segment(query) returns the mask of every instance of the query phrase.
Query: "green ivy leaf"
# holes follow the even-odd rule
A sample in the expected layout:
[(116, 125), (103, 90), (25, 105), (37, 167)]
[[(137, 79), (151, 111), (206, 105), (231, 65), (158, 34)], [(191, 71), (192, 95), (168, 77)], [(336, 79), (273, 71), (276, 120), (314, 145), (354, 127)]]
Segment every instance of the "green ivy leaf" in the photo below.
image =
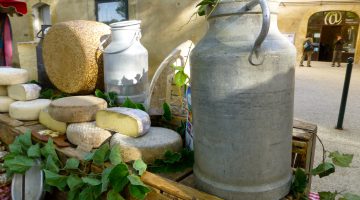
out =
[(49, 170), (50, 171), (55, 173), (59, 173), (60, 170), (56, 163), (54, 162), (53, 158), (49, 156), (47, 159), (45, 169)]
[(108, 190), (109, 180), (109, 176), (111, 172), (113, 169), (113, 167), (110, 167), (106, 168), (104, 171), (103, 169), (102, 176), (102, 180), (101, 178), (102, 186), (101, 192), (104, 192)]
[(136, 109), (137, 107), (135, 103), (130, 99), (127, 97), (126, 98), (123, 104), (122, 103), (122, 107), (124, 107)]
[(92, 187), (86, 187), (85, 189), (80, 192), (79, 196), (79, 200), (95, 200), (95, 199)]
[(320, 199), (323, 200), (335, 200), (335, 199), (337, 195), (337, 193), (327, 192), (319, 192)]
[(41, 147), (41, 154), (45, 157), (52, 157), (53, 160), (57, 163), (59, 163), (59, 159), (56, 152), (55, 147), (54, 143), (53, 145), (53, 140), (50, 138), (47, 143), (42, 149)]
[(319, 175), (320, 178), (327, 176), (335, 172), (335, 167), (332, 163), (324, 162), (326, 163), (322, 163), (317, 167), (311, 171), (311, 174), (315, 176), (318, 175)]
[(107, 200), (126, 200), (119, 194), (120, 193), (113, 190), (110, 190), (107, 195)]
[(27, 152), (28, 157), (33, 158), (37, 158), (41, 157), (41, 155), (39, 143), (36, 144), (31, 146), (30, 147)]
[(164, 162), (167, 163), (172, 164), (180, 161), (180, 160), (182, 156), (181, 154), (177, 152), (167, 151), (166, 151), (164, 155)]
[(164, 110), (163, 118), (167, 121), (171, 121), (172, 119), (172, 115), (171, 110), (169, 104), (165, 103), (163, 105), (163, 112)]
[(109, 92), (107, 96), (108, 104), (109, 102), (109, 107), (113, 107), (117, 106), (117, 102), (116, 104), (118, 96), (117, 93), (113, 92)]
[(9, 148), (10, 152), (16, 154), (21, 154), (19, 155), (23, 154), (22, 146), (19, 141), (18, 138), (16, 138), (13, 143), (9, 145)]
[(101, 90), (97, 89), (95, 91), (95, 96), (99, 98), (101, 98), (105, 100), (107, 99), (107, 97)]
[(79, 194), (81, 190), (79, 189), (75, 189), (77, 190), (70, 190), (67, 194), (67, 200), (79, 200)]
[(353, 156), (353, 154), (341, 154), (337, 151), (333, 152), (331, 152), (329, 156), (331, 158), (332, 158), (333, 163), (338, 166), (343, 167), (349, 167), (352, 162)]
[(101, 145), (99, 149), (97, 149), (94, 153), (93, 160), (94, 164), (99, 165), (103, 165), (106, 159), (107, 154), (109, 151), (109, 145), (110, 144), (106, 143), (102, 145)]
[(188, 76), (184, 71), (179, 71), (175, 74), (174, 79), (174, 81), (177, 86), (180, 87), (184, 86), (186, 84), (189, 77)]
[(101, 181), (95, 178), (87, 177), (82, 177), (82, 180), (83, 182), (88, 184), (94, 186), (101, 184)]
[(144, 186), (146, 187), (142, 181), (141, 181), (140, 177), (134, 174), (130, 174), (132, 175), (128, 175), (127, 177), (131, 184), (131, 185), (135, 185)]
[(292, 183), (291, 187), (291, 191), (296, 194), (300, 193), (301, 194), (305, 192), (308, 182), (308, 178), (304, 170), (300, 168), (297, 168), (294, 174)]
[(60, 175), (58, 174), (45, 169), (44, 168), (45, 178), (45, 183), (48, 185), (56, 187), (61, 191), (64, 191), (67, 184), (67, 176)]
[(71, 191), (80, 189), (84, 184), (83, 180), (77, 176), (73, 174), (71, 174), (67, 179), (67, 185), (69, 186), (70, 190)]
[(48, 90), (41, 91), (40, 96), (40, 98), (45, 99), (52, 99), (52, 98), (54, 95), (54, 91), (51, 89), (46, 89)]
[(345, 193), (342, 198), (338, 199), (341, 200), (360, 200), (360, 196), (355, 194), (347, 193)]
[(111, 148), (110, 156), (109, 157), (111, 164), (116, 165), (120, 164), (122, 162), (121, 149), (120, 145), (116, 145)]
[(33, 166), (35, 165), (35, 164), (34, 160), (29, 158), (25, 156), (19, 155), (14, 156), (14, 153), (13, 156), (7, 157), (5, 157), (4, 164), (5, 168), (11, 172), (12, 173), (16, 173), (23, 174), (29, 169)]
[(128, 183), (130, 181), (126, 178), (129, 174), (128, 168), (126, 164), (122, 163), (120, 164), (119, 164), (113, 168), (109, 175), (109, 179), (111, 184), (113, 188), (116, 192), (121, 192)]
[(138, 171), (138, 172), (140, 176), (146, 171), (147, 167), (146, 163), (143, 162), (143, 160), (139, 159), (137, 160), (133, 163), (133, 168)]
[(145, 106), (144, 105), (140, 103), (136, 103), (136, 109), (143, 110), (141, 111), (146, 111)]
[(80, 163), (78, 159), (72, 158), (68, 158), (70, 159), (67, 159), (64, 169), (78, 169), (79, 165), (79, 163)]
[(93, 160), (93, 155), (94, 157), (95, 152), (89, 152), (91, 153), (87, 153), (84, 158), (85, 161), (89, 161)]
[(28, 131), (23, 134), (18, 136), (19, 140), (20, 144), (21, 143), (23, 147), (26, 147), (23, 149), (27, 149), (31, 146), (32, 146), (31, 136), (31, 132), (29, 131)]
[(139, 200), (144, 200), (147, 194), (151, 191), (148, 187), (141, 186), (135, 185), (137, 186), (131, 185), (130, 184), (129, 188), (131, 196)]

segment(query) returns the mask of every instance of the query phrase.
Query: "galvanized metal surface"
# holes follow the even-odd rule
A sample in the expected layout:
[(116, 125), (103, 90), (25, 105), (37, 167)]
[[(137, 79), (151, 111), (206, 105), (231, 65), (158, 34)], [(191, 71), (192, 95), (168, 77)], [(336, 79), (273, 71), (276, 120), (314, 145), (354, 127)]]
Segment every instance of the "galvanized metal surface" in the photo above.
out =
[(125, 21), (111, 24), (111, 42), (104, 51), (104, 68), (105, 88), (106, 92), (116, 92), (118, 95), (118, 100), (122, 103), (127, 96), (134, 101), (144, 103), (148, 87), (148, 53), (144, 46), (140, 42), (141, 34), (140, 25), (140, 21)]
[(195, 164), (194, 169), (197, 185), (200, 189), (227, 199), (235, 200), (239, 199), (254, 200), (273, 200), (280, 199), (288, 193), (291, 180), (291, 137), (293, 114), (295, 47), (280, 33), (277, 27), (277, 1), (268, 1), (271, 9), (271, 23), (269, 33), (261, 47), (261, 52), (265, 57), (264, 64), (257, 66), (251, 65), (248, 61), (248, 57), (258, 34), (261, 28), (262, 18), (259, 5), (249, 12), (244, 8), (248, 1), (222, 0), (216, 9), (209, 18), (209, 31), (194, 49), (191, 56), (191, 73), (192, 99), (195, 141)]

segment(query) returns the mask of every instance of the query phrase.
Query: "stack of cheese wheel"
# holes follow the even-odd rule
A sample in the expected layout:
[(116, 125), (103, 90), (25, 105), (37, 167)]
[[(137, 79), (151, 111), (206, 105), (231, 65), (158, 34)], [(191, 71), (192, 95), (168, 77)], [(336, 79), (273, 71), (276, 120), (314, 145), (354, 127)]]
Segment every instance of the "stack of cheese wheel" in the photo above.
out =
[(45, 38), (43, 44), (43, 58), (46, 72), (51, 82), (61, 91), (70, 94), (92, 94), (96, 88), (102, 89), (103, 85), (103, 70), (102, 53), (98, 48), (102, 40), (106, 39), (106, 36), (110, 34), (110, 27), (105, 24), (93, 21), (76, 20), (74, 21), (70, 21), (58, 23), (52, 26)]
[(96, 112), (99, 110), (107, 108), (107, 102), (103, 99), (92, 96), (73, 96), (59, 99), (53, 101), (44, 115), (47, 119), (48, 123), (47, 127), (55, 127), (58, 129), (62, 129), (67, 125), (66, 132), (67, 138), (72, 144), (77, 145), (85, 146), (84, 150), (89, 148), (87, 147), (95, 148), (99, 147), (107, 138), (111, 137), (110, 131), (105, 130), (95, 126), (95, 121), (94, 123)]
[(182, 140), (178, 133), (169, 129), (163, 128), (150, 127), (151, 124), (149, 115), (145, 112), (137, 109), (118, 107), (114, 107), (98, 111), (96, 115), (96, 124), (97, 126), (108, 130), (117, 132), (111, 139), (110, 146), (121, 145), (121, 152), (123, 160), (126, 162), (139, 159), (143, 159), (145, 162), (150, 163), (157, 159), (162, 157), (167, 150), (177, 151), (181, 149), (182, 145)]
[(28, 72), (24, 69), (15, 68), (7, 67), (0, 67), (0, 112), (9, 112), (10, 117), (20, 120), (38, 120), (40, 110), (48, 106), (51, 101), (46, 99), (38, 99), (40, 95), (41, 87), (36, 84), (28, 84)]

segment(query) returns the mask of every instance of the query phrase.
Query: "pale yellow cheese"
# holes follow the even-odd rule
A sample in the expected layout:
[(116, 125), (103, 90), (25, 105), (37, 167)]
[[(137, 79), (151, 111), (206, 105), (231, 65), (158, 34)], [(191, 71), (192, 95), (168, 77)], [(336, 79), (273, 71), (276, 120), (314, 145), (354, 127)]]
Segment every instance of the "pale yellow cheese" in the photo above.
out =
[(14, 85), (8, 86), (7, 91), (8, 89), (8, 96), (15, 100), (24, 101), (33, 100), (39, 98), (40, 94), (41, 88), (39, 85), (35, 84), (16, 84), (18, 85)]
[(24, 69), (15, 68), (9, 67), (0, 67), (0, 85), (10, 85), (26, 83), (28, 80), (28, 72)]
[(103, 110), (98, 111), (96, 115), (96, 125), (101, 128), (121, 133), (122, 134), (133, 137), (138, 137), (143, 135), (147, 133), (149, 129), (151, 124), (149, 115), (145, 112), (141, 110), (121, 107), (114, 107)]
[(10, 98), (11, 97), (4, 96), (0, 96), (0, 113), (3, 112), (8, 112), (9, 110), (10, 104), (11, 104), (16, 101)]
[(39, 119), (39, 122), (46, 127), (52, 130), (63, 134), (66, 133), (67, 125), (66, 123), (58, 121), (52, 118), (48, 112), (48, 110), (47, 108), (40, 111)]
[(7, 86), (4, 86), (0, 85), (0, 96), (7, 96)]
[(39, 116), (41, 110), (47, 107), (48, 107), (51, 102), (51, 100), (45, 99), (35, 99), (37, 100), (25, 101), (17, 101), (11, 104), (9, 108), (9, 113), (10, 117), (19, 120), (38, 120)]

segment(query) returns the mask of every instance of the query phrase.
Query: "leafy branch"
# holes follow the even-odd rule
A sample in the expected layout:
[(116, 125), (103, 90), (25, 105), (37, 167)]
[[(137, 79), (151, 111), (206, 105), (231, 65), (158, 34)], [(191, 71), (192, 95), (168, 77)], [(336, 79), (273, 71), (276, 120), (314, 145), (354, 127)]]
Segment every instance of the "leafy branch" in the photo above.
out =
[[(31, 132), (27, 132), (22, 135), (18, 136), (13, 143), (9, 145), (10, 153), (5, 156), (4, 161), (5, 168), (10, 175), (17, 173), (23, 174), (35, 164), (35, 159), (41, 161), (41, 166), (45, 176), (45, 187), (48, 192), (57, 189), (67, 193), (69, 200), (94, 199), (100, 199), (102, 195), (107, 195), (107, 200), (120, 200), (125, 198), (121, 196), (121, 192), (127, 188), (129, 189), (130, 195), (136, 199), (143, 200), (151, 190), (141, 181), (140, 177), (148, 166), (141, 160), (136, 160), (133, 164), (134, 171), (130, 170), (126, 164), (122, 161), (120, 146), (114, 146), (110, 149), (109, 144), (105, 143), (98, 149), (86, 156), (86, 160), (81, 162), (77, 159), (73, 158), (68, 158), (65, 164), (60, 161), (55, 149), (53, 142), (50, 138), (47, 144), (31, 143)], [(102, 169), (102, 173), (95, 173), (89, 170), (91, 165), (98, 166)]]
[(149, 165), (148, 170), (152, 172), (159, 173), (173, 173), (182, 171), (193, 166), (194, 162), (194, 152), (187, 149), (183, 149), (179, 152), (166, 151), (163, 157), (163, 159), (159, 159), (155, 160), (154, 164)]

